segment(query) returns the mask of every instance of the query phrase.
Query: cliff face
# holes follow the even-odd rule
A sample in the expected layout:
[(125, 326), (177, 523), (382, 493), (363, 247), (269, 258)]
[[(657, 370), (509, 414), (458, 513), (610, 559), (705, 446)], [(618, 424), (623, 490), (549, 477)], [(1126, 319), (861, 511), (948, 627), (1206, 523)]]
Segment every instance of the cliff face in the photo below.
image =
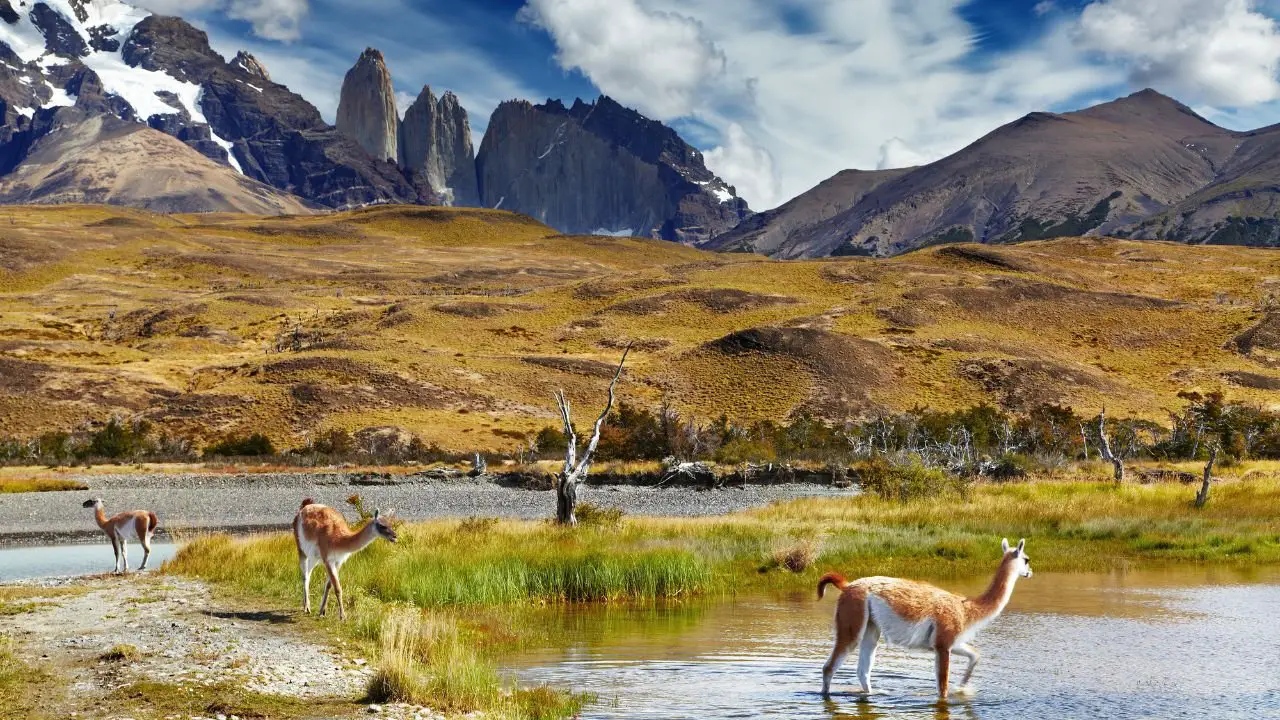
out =
[(399, 161), (398, 127), (399, 122), (391, 76), (381, 52), (371, 48), (365, 50), (344, 79), (336, 119), (338, 131), (352, 138), (375, 159)]
[(424, 88), (411, 107), (406, 111), (401, 128), (401, 156), (404, 169), (421, 184), (425, 183), (436, 202), (446, 205), (463, 206), (476, 206), (480, 203), (474, 153), (468, 116), (453, 93), (448, 91), (438, 100), (429, 86)]
[(701, 153), (661, 123), (648, 119), (604, 96), (591, 105), (579, 100), (570, 108), (554, 100), (538, 106), (522, 100), (501, 104), (490, 121), (476, 161), (482, 204), (517, 211), (534, 217), (568, 234), (602, 233), (647, 236), (689, 243), (703, 242), (731, 228), (751, 213), (734, 189), (707, 169)]

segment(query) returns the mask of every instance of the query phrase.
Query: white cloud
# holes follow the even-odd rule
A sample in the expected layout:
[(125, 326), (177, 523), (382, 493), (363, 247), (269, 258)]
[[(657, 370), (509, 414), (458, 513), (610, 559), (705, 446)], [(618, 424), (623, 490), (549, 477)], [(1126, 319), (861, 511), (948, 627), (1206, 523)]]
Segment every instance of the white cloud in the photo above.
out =
[(1023, 49), (984, 57), (978, 56), (977, 31), (960, 12), (966, 0), (812, 0), (805, 5), (813, 29), (803, 34), (790, 32), (780, 4), (771, 0), (740, 0), (730, 8), (718, 0), (641, 0), (650, 11), (682, 12), (698, 20), (712, 42), (726, 55), (726, 70), (712, 88), (699, 95), (693, 116), (728, 136), (733, 123), (772, 157), (779, 181), (773, 193), (765, 183), (748, 183), (730, 176), (732, 169), (717, 166), (718, 156), (708, 155), (708, 165), (731, 181), (757, 210), (766, 209), (800, 193), (843, 169), (911, 166), (938, 159), (1028, 112), (1053, 107), (1080, 94), (1123, 81), (1123, 74), (1085, 62), (1065, 28), (1052, 29)]
[(1041, 17), (1050, 14), (1058, 9), (1057, 4), (1054, 0), (1042, 0), (1033, 7), (1033, 11), (1036, 16)]
[(252, 25), (255, 34), (266, 39), (290, 42), (299, 39), (301, 32), (300, 24), (309, 14), (309, 0), (135, 0), (137, 5), (158, 14), (179, 15), (212, 10), (222, 12), (231, 18), (248, 22)]
[(1079, 20), (1077, 36), (1081, 46), (1127, 64), (1132, 85), (1157, 87), (1177, 94), (1186, 101), (1234, 106), (1251, 105), (1280, 99), (1280, 84), (1276, 81), (1280, 64), (1280, 28), (1274, 20), (1261, 12), (1252, 0), (1124, 0), (1098, 0), (1085, 8)]
[(522, 19), (546, 30), (557, 43), (557, 62), (564, 68), (579, 70), (591, 79), (602, 92), (657, 119), (668, 119), (689, 115), (696, 109), (700, 94), (724, 72), (726, 58), (719, 48), (708, 39), (701, 23), (677, 11), (657, 11), (641, 6), (637, 0), (530, 0), (519, 12)]
[(742, 126), (736, 123), (730, 123), (724, 144), (704, 153), (706, 164), (736, 189), (740, 197), (777, 197), (780, 192), (780, 182), (774, 166), (773, 158), (767, 149), (755, 143)]
[(880, 158), (876, 165), (877, 169), (890, 169), (916, 166), (928, 163), (933, 158), (908, 146), (906, 142), (898, 137), (892, 137), (880, 147)]

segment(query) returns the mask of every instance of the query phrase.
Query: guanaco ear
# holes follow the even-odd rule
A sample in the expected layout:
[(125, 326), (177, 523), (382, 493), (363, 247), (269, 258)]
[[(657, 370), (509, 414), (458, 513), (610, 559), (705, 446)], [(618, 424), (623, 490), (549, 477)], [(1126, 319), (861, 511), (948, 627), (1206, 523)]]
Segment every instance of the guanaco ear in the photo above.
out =
[(1025, 547), (1026, 542), (1025, 538), (1020, 540), (1017, 546), (1017, 551), (1021, 554)]
[(1006, 537), (1005, 539), (1002, 539), (1002, 552), (1009, 553), (1010, 547), (1009, 543)]
[(379, 520), (381, 513), (380, 509), (375, 509), (374, 513), (373, 514), (373, 520), (375, 521)]

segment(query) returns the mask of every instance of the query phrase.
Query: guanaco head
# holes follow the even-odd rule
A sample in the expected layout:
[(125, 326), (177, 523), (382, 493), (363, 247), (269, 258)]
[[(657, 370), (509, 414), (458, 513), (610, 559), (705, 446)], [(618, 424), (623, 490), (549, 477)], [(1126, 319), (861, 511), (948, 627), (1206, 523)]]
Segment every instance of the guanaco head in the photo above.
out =
[(84, 501), (81, 507), (88, 508), (95, 508), (100, 506), (103, 504), (103, 500), (99, 498), (95, 498)]
[(378, 535), (393, 543), (397, 542), (398, 536), (394, 529), (387, 521), (383, 519), (380, 510), (375, 510), (372, 522)]
[(1011, 548), (1007, 539), (1002, 539), (1002, 549), (1006, 558), (1011, 558), (1014, 564), (1015, 572), (1022, 577), (1029, 578), (1033, 576), (1033, 572), (1030, 566), (1030, 558), (1025, 552), (1026, 539), (1021, 539), (1015, 548)]

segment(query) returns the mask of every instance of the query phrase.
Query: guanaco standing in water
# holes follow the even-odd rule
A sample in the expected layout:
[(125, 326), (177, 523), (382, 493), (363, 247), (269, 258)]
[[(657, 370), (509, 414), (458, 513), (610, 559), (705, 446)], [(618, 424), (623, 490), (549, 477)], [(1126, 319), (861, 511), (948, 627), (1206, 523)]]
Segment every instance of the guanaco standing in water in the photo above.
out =
[(863, 578), (850, 583), (834, 572), (825, 576), (818, 583), (818, 598), (822, 598), (827, 584), (835, 585), (841, 592), (835, 615), (835, 646), (823, 669), (823, 696), (829, 696), (831, 680), (852, 647), (859, 646), (858, 678), (863, 693), (871, 694), (871, 673), (880, 639), (910, 649), (934, 651), (938, 691), (942, 700), (948, 696), (950, 656), (954, 654), (969, 659), (961, 686), (967, 687), (979, 659), (979, 652), (968, 643), (982, 628), (1001, 614), (1009, 601), (1018, 577), (1033, 577), (1029, 558), (1025, 552), (1025, 538), (1012, 550), (1006, 538), (1002, 543), (1003, 558), (987, 591), (975, 598), (965, 598), (925, 583), (886, 577)]
[(310, 615), (311, 607), (309, 590), (310, 576), (316, 565), (323, 565), (328, 576), (319, 610), (320, 615), (325, 615), (330, 588), (334, 591), (338, 602), (340, 619), (345, 619), (343, 593), (338, 574), (339, 568), (351, 556), (381, 537), (393, 543), (398, 539), (394, 529), (382, 519), (380, 511), (375, 511), (372, 519), (358, 531), (352, 531), (340, 512), (306, 498), (292, 522), (302, 575), (304, 611)]
[(83, 508), (94, 508), (96, 522), (111, 540), (116, 559), (115, 567), (113, 572), (123, 574), (128, 572), (126, 541), (130, 540), (141, 543), (144, 551), (144, 558), (138, 569), (145, 571), (151, 550), (151, 540), (158, 526), (158, 516), (153, 512), (139, 510), (119, 513), (109, 518), (105, 514), (103, 499), (96, 498), (83, 502)]

